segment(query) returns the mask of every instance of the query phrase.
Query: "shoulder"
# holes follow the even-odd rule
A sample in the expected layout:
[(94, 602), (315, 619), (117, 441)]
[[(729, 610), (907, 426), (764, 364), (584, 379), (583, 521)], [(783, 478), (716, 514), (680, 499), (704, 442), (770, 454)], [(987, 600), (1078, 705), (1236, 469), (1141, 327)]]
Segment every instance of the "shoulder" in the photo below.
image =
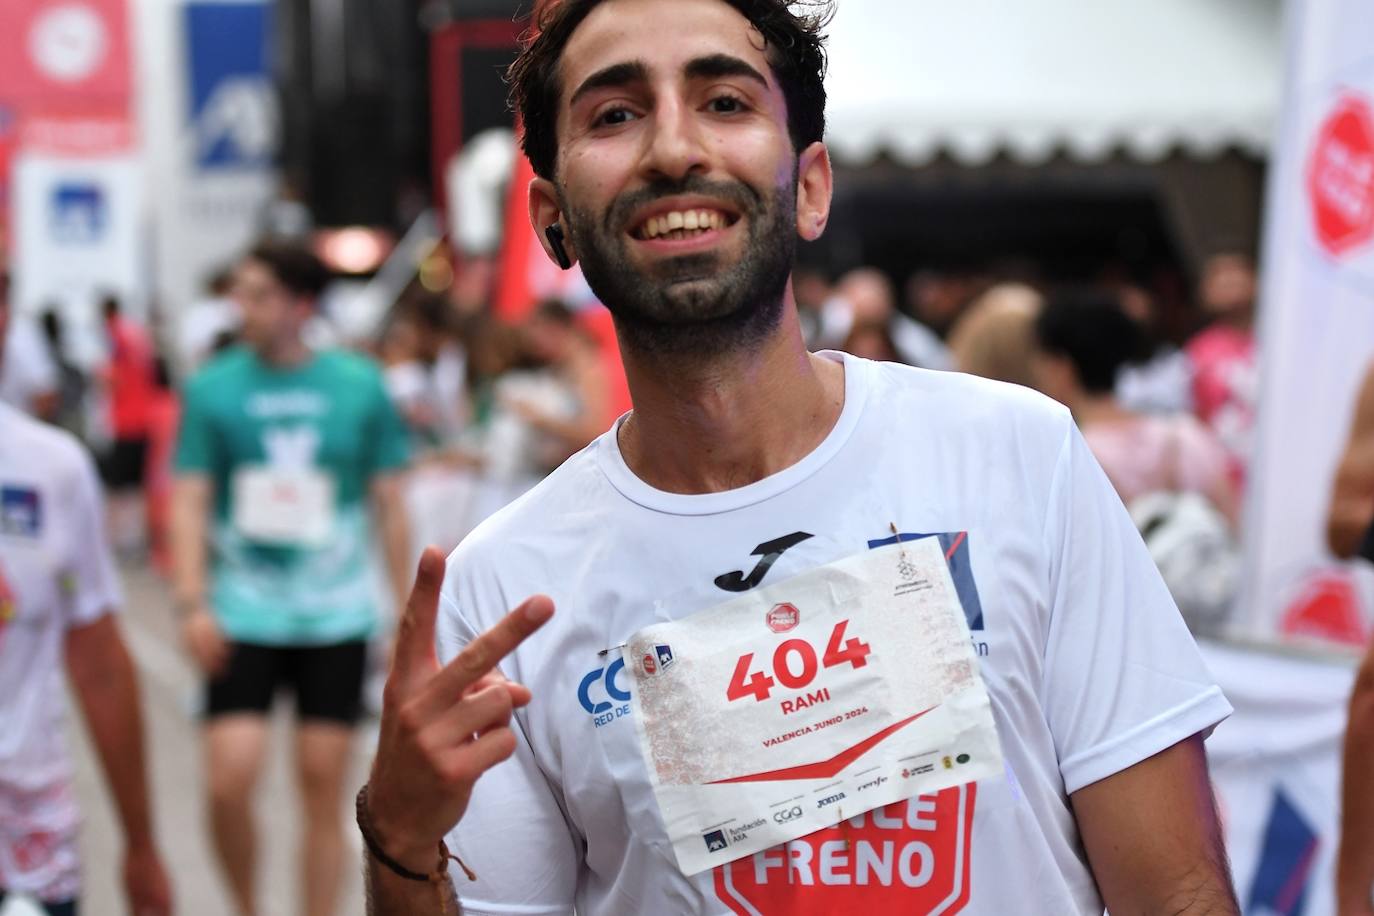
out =
[(203, 397), (227, 384), (240, 380), (252, 372), (253, 357), (250, 349), (243, 345), (236, 345), (221, 352), (206, 363), (188, 379), (184, 389), (188, 397)]
[(887, 422), (918, 435), (939, 435), (961, 440), (971, 437), (985, 442), (1011, 438), (1029, 445), (1028, 440), (1044, 440), (1058, 449), (1074, 423), (1066, 406), (1030, 388), (958, 372), (922, 369), (893, 363), (867, 362), (871, 384), (869, 410), (877, 412)]
[(609, 502), (608, 486), (594, 454), (601, 445), (600, 438), (566, 461), (531, 489), (479, 524), (450, 555), (449, 568), (467, 577), (483, 570), (493, 570), (527, 551), (541, 557), (554, 557), (561, 546), (573, 549), (582, 544), (598, 518), (603, 519)]
[(0, 403), (0, 434), (21, 453), (25, 456), (25, 466), (34, 469), (41, 469), (42, 474), (59, 487), (71, 486), (84, 478), (95, 478), (94, 462), (84, 445), (73, 435), (65, 430), (44, 423), (6, 405)]
[(378, 363), (367, 355), (340, 348), (331, 348), (320, 351), (317, 357), (321, 366), (330, 374), (352, 382), (367, 382), (381, 386), (383, 378), (382, 371)]

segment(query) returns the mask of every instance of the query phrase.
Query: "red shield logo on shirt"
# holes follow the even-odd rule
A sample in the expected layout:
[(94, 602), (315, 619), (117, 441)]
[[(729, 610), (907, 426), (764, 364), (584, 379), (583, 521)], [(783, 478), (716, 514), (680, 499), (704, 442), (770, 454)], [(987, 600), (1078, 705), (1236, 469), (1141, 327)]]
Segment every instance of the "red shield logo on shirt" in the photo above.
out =
[(718, 898), (739, 916), (828, 916), (835, 913), (894, 914), (954, 914), (968, 903), (972, 826), (977, 784), (970, 784), (888, 805), (799, 839), (716, 868), (713, 879)]
[(799, 623), (800, 613), (796, 606), (790, 603), (780, 603), (769, 610), (766, 616), (767, 627), (775, 633), (782, 633), (794, 629)]
[(1330, 255), (1339, 256), (1369, 241), (1374, 235), (1374, 117), (1366, 100), (1357, 96), (1347, 96), (1339, 101), (1332, 113), (1322, 122), (1311, 153), (1307, 173), (1307, 186), (1316, 234), (1321, 245)]

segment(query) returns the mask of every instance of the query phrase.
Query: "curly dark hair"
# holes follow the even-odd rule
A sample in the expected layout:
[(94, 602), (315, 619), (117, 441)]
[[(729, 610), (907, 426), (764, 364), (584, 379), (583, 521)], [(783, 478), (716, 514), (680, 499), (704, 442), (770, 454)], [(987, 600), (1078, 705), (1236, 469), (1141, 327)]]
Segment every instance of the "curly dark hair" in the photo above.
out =
[[(833, 0), (722, 0), (740, 12), (765, 39), (768, 61), (785, 97), (790, 137), (797, 152), (824, 136), (826, 95), (824, 84), (826, 61), (823, 30), (833, 16)], [(553, 179), (558, 146), (556, 124), (561, 88), (557, 75), (561, 55), (575, 29), (602, 0), (555, 0), (547, 5), (523, 40), (521, 52), (508, 71), (511, 105), (520, 116), (524, 129), (522, 146), (537, 176)]]

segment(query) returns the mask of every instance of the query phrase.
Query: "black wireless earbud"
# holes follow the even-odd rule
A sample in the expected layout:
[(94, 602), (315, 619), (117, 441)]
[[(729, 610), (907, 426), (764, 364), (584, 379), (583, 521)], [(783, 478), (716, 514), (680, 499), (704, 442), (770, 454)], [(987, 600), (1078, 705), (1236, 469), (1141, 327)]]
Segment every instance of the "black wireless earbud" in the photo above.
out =
[(564, 271), (572, 268), (572, 263), (566, 251), (564, 244), (564, 235), (560, 224), (554, 223), (546, 228), (545, 234), (552, 249), (557, 262)]

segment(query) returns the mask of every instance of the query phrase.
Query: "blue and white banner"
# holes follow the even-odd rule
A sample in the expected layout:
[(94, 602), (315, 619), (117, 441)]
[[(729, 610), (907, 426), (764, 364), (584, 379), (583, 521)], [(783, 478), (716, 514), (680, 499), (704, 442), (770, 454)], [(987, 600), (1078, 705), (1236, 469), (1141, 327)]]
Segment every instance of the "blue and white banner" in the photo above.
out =
[(14, 160), (14, 299), (20, 309), (32, 312), (50, 305), (76, 312), (107, 292), (127, 303), (140, 303), (144, 296), (141, 194), (138, 163), (132, 153), (95, 158), (70, 158), (23, 153)]
[(1232, 717), (1220, 724), (1206, 744), (1238, 896), (1246, 916), (1330, 916), (1334, 911), (1335, 860), (1339, 841), (1339, 809), (1341, 754), (1348, 697), (1354, 677), (1353, 664), (1300, 659), (1268, 652), (1203, 643), (1202, 647), (1208, 666), (1236, 710)]
[(258, 170), (272, 166), (279, 134), (276, 95), (271, 75), (269, 51), (270, 11), (265, 3), (195, 3), (185, 7), (185, 29), (187, 50), (189, 119), (194, 139), (193, 156), (196, 171)]

